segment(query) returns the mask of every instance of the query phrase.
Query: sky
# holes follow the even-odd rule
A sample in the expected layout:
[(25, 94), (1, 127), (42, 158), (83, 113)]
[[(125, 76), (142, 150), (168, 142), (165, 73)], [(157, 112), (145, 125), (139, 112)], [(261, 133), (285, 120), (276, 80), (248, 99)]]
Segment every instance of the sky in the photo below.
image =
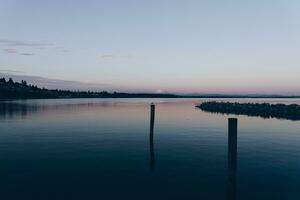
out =
[(64, 86), (64, 79), (70, 85), (73, 81), (83, 86), (96, 85), (101, 89), (107, 90), (183, 93), (262, 94), (300, 94), (300, 1), (294, 0), (232, 0), (228, 1), (214, 0), (153, 0), (149, 1), (133, 0), (88, 0), (0, 0), (0, 74), (13, 75), (54, 81), (58, 80), (56, 87)]

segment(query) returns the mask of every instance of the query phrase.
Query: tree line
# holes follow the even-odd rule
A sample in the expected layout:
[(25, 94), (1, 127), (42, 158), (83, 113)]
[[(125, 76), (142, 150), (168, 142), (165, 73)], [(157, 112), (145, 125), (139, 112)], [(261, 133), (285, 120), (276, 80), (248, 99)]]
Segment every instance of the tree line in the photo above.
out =
[(106, 91), (97, 92), (91, 91), (77, 91), (65, 90), (40, 88), (35, 85), (28, 84), (26, 80), (21, 80), (21, 82), (15, 82), (11, 77), (7, 80), (4, 78), (0, 78), (0, 99), (11, 99), (22, 98), (20, 99), (29, 98), (174, 98), (179, 96), (172, 94), (166, 94), (144, 93), (126, 93), (114, 92), (110, 93)]
[(264, 118), (274, 118), (294, 120), (300, 120), (300, 105), (296, 104), (292, 104), (288, 105), (284, 104), (280, 104), (258, 103), (240, 103), (234, 102), (236, 103), (226, 102), (219, 102), (213, 101), (211, 102), (205, 102), (201, 104), (196, 106), (197, 107), (204, 111), (215, 113), (230, 114), (244, 115), (253, 116), (258, 116)]

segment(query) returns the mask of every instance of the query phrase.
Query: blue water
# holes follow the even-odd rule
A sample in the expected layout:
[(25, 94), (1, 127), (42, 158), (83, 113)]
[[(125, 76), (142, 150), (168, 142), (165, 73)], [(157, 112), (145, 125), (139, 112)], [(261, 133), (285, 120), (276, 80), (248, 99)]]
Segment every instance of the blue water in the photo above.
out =
[[(0, 199), (42, 199), (165, 199), (271, 199), (298, 199), (300, 195), (300, 121), (294, 121), (207, 113), (195, 108), (196, 104), (209, 99), (61, 99), (57, 100), (25, 100), (0, 102)], [(237, 148), (237, 167), (235, 171), (235, 186), (229, 185), (228, 152), (228, 117), (238, 118)], [(285, 103), (300, 103), (300, 99), (233, 99), (229, 101)], [(150, 102), (156, 103), (153, 137), (153, 153), (150, 152)]]

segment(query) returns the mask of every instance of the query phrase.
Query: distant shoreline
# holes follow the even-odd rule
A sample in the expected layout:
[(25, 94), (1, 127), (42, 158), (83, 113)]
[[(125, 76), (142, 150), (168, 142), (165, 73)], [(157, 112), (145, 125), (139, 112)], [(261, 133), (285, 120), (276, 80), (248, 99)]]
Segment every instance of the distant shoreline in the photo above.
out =
[(5, 100), (28, 99), (60, 99), (83, 98), (204, 98), (224, 98), (238, 98), (242, 99), (249, 98), (255, 98), (280, 99), (286, 98), (293, 99), (300, 98), (300, 96), (282, 95), (226, 95), (222, 94), (192, 95), (188, 95), (170, 94), (166, 93), (162, 94), (152, 93), (135, 93), (113, 92), (112, 93), (105, 91), (100, 92), (88, 91), (76, 91), (52, 89), (40, 88), (36, 86), (28, 84), (24, 79), (20, 82), (14, 82), (10, 77), (9, 81), (4, 78), (0, 78), (0, 100)]
[(192, 99), (300, 99), (300, 97), (296, 96), (292, 96), (272, 97), (267, 97), (261, 96), (263, 97), (258, 96), (254, 97), (242, 96), (178, 96), (174, 97), (154, 96), (144, 96), (136, 97), (140, 95), (138, 93), (132, 97), (128, 96), (129, 97), (48, 97), (42, 98), (38, 97), (18, 98), (0, 98), (0, 101), (15, 100), (26, 100), (45, 99), (163, 99), (185, 99), (183, 98)]
[(241, 115), (254, 116), (258, 116), (264, 118), (275, 118), (279, 119), (300, 120), (300, 105), (294, 104), (287, 105), (283, 104), (256, 103), (241, 103), (233, 102), (235, 103), (227, 102), (221, 102), (211, 101), (209, 102), (205, 102), (198, 105), (195, 107), (199, 108), (204, 111), (213, 113), (230, 114)]
[(260, 96), (254, 97), (249, 97), (243, 96), (235, 97), (223, 96), (225, 97), (215, 96), (180, 96), (174, 97), (154, 96), (147, 96), (143, 96), (137, 97), (138, 96), (139, 96), (139, 93), (137, 93), (137, 96), (136, 95), (125, 97), (38, 97), (18, 98), (20, 97), (12, 98), (0, 98), (0, 101), (15, 100), (26, 100), (45, 99), (186, 99), (184, 98), (189, 99), (300, 99), (300, 97), (288, 97), (290, 96), (284, 97), (258, 97)]

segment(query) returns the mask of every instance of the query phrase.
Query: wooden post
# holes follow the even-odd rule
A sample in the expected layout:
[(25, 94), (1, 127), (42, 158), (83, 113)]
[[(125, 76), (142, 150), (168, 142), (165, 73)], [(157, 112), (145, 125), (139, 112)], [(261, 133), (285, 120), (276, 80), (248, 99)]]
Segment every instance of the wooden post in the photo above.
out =
[(154, 171), (155, 163), (154, 147), (154, 143), (153, 138), (154, 138), (153, 134), (154, 128), (155, 110), (155, 106), (152, 102), (151, 104), (150, 109), (150, 132), (149, 136), (150, 144), (150, 170), (153, 171)]
[(228, 193), (227, 191), (228, 200), (235, 200), (236, 198), (236, 178), (237, 158), (237, 134), (238, 120), (235, 118), (229, 118), (228, 121)]

